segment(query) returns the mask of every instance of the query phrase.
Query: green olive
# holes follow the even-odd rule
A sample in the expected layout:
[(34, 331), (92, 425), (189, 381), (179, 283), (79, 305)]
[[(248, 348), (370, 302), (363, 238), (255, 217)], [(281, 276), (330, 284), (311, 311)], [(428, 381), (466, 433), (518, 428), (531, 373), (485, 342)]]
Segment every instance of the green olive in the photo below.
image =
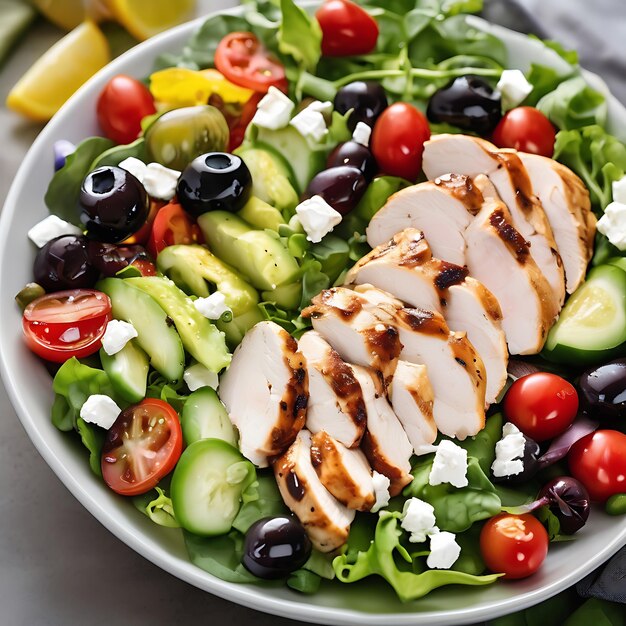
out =
[(610, 497), (607, 501), (605, 507), (606, 512), (611, 515), (626, 515), (626, 494), (622, 493), (623, 494), (616, 494)]
[(151, 160), (173, 169), (181, 171), (195, 158), (205, 153), (215, 151), (222, 152), (226, 150), (229, 140), (229, 129), (225, 118), (218, 109), (209, 104), (172, 110), (163, 114), (148, 128), (145, 138), (148, 154)]
[(22, 311), (33, 301), (46, 293), (43, 287), (36, 283), (32, 282), (26, 285), (15, 297), (16, 302)]

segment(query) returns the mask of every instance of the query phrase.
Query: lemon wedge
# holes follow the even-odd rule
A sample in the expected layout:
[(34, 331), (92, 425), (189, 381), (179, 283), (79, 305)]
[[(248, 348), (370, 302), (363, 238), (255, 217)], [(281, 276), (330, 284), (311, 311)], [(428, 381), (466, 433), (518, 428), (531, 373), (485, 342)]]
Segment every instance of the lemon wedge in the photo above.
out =
[(106, 39), (96, 24), (90, 21), (85, 21), (55, 44), (31, 67), (11, 90), (6, 101), (8, 107), (32, 119), (39, 121), (47, 121), (76, 90), (87, 80), (110, 61), (109, 47)]
[(77, 27), (85, 18), (85, 10), (83, 4), (83, 0), (30, 0), (46, 18), (61, 28), (68, 31)]
[(109, 0), (107, 5), (114, 18), (134, 36), (139, 40), (143, 40), (194, 17), (195, 0), (152, 0), (148, 2), (144, 0)]

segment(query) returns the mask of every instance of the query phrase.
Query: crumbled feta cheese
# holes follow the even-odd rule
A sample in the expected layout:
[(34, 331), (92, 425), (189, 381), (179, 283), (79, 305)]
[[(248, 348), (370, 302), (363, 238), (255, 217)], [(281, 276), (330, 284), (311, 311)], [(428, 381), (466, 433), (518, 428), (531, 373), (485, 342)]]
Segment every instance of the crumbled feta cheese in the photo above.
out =
[(432, 569), (448, 569), (456, 562), (460, 555), (461, 549), (455, 538), (455, 534), (445, 531), (430, 535), (430, 553), (427, 559), (427, 566)]
[(105, 352), (110, 356), (120, 352), (130, 340), (138, 336), (138, 332), (132, 324), (121, 320), (111, 320), (108, 323), (102, 338), (102, 346)]
[(402, 515), (401, 527), (410, 534), (409, 541), (413, 543), (420, 543), (425, 541), (428, 535), (439, 532), (436, 523), (433, 506), (417, 498), (413, 497), (405, 502)]
[(468, 461), (467, 460), (467, 451), (449, 440), (442, 440), (437, 447), (431, 470), (429, 477), (429, 485), (434, 486), (445, 483), (449, 483), (458, 488), (464, 487), (468, 485), (467, 472)]
[(221, 292), (217, 291), (207, 297), (196, 299), (193, 304), (198, 311), (205, 317), (212, 320), (219, 320), (224, 313), (233, 311), (225, 304), (225, 297)]
[(257, 110), (251, 122), (257, 126), (271, 130), (277, 130), (286, 127), (289, 123), (293, 111), (295, 107), (294, 103), (282, 92), (273, 86), (270, 86), (266, 95), (262, 98), (257, 107)]
[(617, 202), (622, 204), (626, 204), (626, 176), (624, 176), (619, 180), (612, 182), (612, 198), (614, 202)]
[(375, 494), (375, 503), (370, 512), (375, 513), (388, 505), (390, 498), (389, 488), (390, 486), (390, 479), (386, 476), (374, 470), (372, 477)]
[(342, 218), (341, 214), (331, 207), (321, 196), (316, 195), (299, 204), (296, 208), (296, 213), (307, 235), (306, 239), (313, 243), (317, 243), (337, 225), (341, 222)]
[(626, 204), (614, 201), (609, 204), (605, 209), (604, 214), (597, 222), (597, 230), (608, 238), (609, 242), (622, 251), (626, 250)]
[(112, 398), (106, 395), (99, 394), (95, 394), (88, 397), (80, 410), (80, 417), (86, 422), (94, 424), (107, 430), (111, 428), (119, 415), (121, 410)]
[(289, 122), (302, 136), (315, 142), (320, 142), (328, 132), (324, 115), (332, 110), (332, 103), (315, 101), (301, 111)]
[(28, 232), (28, 238), (40, 248), (41, 248), (50, 241), (55, 238), (64, 235), (82, 235), (83, 231), (78, 227), (63, 220), (54, 215), (50, 215), (31, 228)]
[(372, 130), (371, 127), (363, 122), (358, 122), (352, 136), (352, 140), (366, 147), (369, 147), (370, 139)]
[(183, 378), (191, 392), (203, 387), (210, 387), (213, 389), (217, 389), (219, 384), (219, 379), (217, 374), (211, 371), (203, 365), (199, 363), (191, 366), (184, 371)]
[(528, 81), (522, 72), (518, 69), (503, 70), (501, 77), (497, 85), (497, 89), (501, 92), (502, 102), (502, 106), (505, 111), (514, 108), (523, 102), (533, 90), (533, 86)]
[(142, 161), (134, 157), (128, 157), (119, 163), (119, 167), (127, 171), (137, 178), (142, 183), (147, 169), (147, 165)]
[(497, 442), (495, 447), (496, 457), (491, 466), (492, 472), (495, 477), (502, 477), (509, 476), (521, 473), (524, 468), (523, 463), (523, 459), (525, 444), (525, 440), (524, 436), (521, 432), (514, 424), (507, 422), (504, 426), (502, 432), (502, 438)]
[(177, 183), (181, 173), (175, 170), (167, 168), (158, 163), (150, 163), (147, 166), (143, 181), (142, 181), (148, 195), (154, 198), (168, 201), (172, 199), (176, 192)]

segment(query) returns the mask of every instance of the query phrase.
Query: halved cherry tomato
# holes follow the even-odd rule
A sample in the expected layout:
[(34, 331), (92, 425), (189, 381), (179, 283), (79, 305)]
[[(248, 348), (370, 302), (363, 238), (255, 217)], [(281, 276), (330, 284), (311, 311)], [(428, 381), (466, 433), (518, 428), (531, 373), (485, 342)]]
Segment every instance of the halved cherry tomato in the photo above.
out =
[(168, 403), (158, 399), (147, 398), (138, 404), (130, 406), (122, 412), (107, 433), (101, 455), (101, 467), (104, 480), (111, 489), (119, 494), (129, 496), (145, 493), (157, 485), (160, 480), (174, 468), (182, 452), (182, 432), (178, 415)]
[(322, 30), (322, 55), (327, 56), (332, 56), (336, 57), (366, 54), (374, 50), (378, 39), (379, 29), (376, 21), (362, 8), (349, 0), (326, 0), (316, 12), (316, 17)]
[(156, 112), (155, 106), (151, 93), (144, 84), (132, 77), (120, 74), (112, 78), (105, 86), (98, 99), (97, 106), (97, 117), (99, 125), (107, 137), (120, 144), (130, 143), (136, 139), (141, 131), (141, 122), (143, 118)]
[(519, 151), (552, 157), (553, 153), (556, 134), (555, 128), (549, 120), (542, 112), (535, 108), (527, 106), (513, 108), (505, 114), (495, 128), (492, 139), (499, 148), (513, 148)]
[(197, 224), (193, 223), (186, 212), (182, 208), (180, 204), (172, 202), (159, 210), (154, 221), (149, 241), (147, 247), (150, 254), (156, 259), (161, 250), (168, 246), (178, 244), (189, 244), (202, 242), (202, 234)]
[(506, 394), (503, 405), (504, 412), (507, 419), (514, 424), (527, 436), (539, 442), (553, 438), (565, 431), (575, 419), (578, 409), (579, 402), (576, 390), (568, 381), (557, 375), (545, 372), (538, 372), (520, 378), (514, 382)]
[(153, 276), (157, 275), (157, 271), (156, 266), (152, 262), (147, 259), (137, 258), (130, 263), (130, 265), (136, 268), (140, 272), (142, 276)]
[(283, 91), (287, 91), (287, 81), (284, 66), (268, 52), (256, 36), (249, 32), (233, 32), (222, 38), (215, 53), (215, 66), (228, 80), (237, 85), (248, 88), (261, 93), (266, 93), (272, 85)]
[(88, 289), (75, 289), (43, 295), (29, 304), (24, 311), (22, 323), (25, 340), (31, 351), (49, 361), (61, 363), (72, 357), (82, 358), (95, 353), (101, 346), (101, 340), (111, 316), (111, 302), (107, 295), (99, 291)]
[(613, 430), (599, 430), (582, 438), (573, 445), (568, 456), (568, 462), (572, 475), (580, 481), (588, 490), (592, 500), (603, 502), (613, 495), (626, 493), (626, 434)]
[(371, 145), (373, 154), (380, 169), (387, 174), (402, 177), (413, 182), (418, 176), (422, 167), (422, 156), (425, 142), (430, 138), (430, 130), (426, 116), (409, 103), (398, 102), (386, 108), (378, 118), (374, 126)]
[(258, 104), (262, 98), (263, 94), (255, 93), (244, 106), (240, 116), (232, 126), (230, 126), (229, 152), (232, 152), (241, 145), (247, 128), (254, 116), (256, 112)]
[(547, 554), (549, 540), (547, 532), (542, 524), (532, 514), (517, 515), (502, 513), (488, 520), (482, 529), (480, 536), (480, 544), (481, 554), (489, 570), (495, 573), (503, 573), (505, 579), (518, 579), (527, 577), (536, 572), (543, 562)]

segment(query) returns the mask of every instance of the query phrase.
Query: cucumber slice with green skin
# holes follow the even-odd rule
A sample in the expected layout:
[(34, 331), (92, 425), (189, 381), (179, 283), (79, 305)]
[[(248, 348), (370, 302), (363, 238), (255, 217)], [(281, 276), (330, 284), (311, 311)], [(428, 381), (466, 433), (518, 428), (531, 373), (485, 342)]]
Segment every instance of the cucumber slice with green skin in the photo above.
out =
[(174, 282), (165, 277), (155, 276), (125, 279), (126, 282), (154, 298), (165, 311), (174, 323), (184, 347), (196, 360), (212, 371), (217, 373), (230, 364), (231, 356), (226, 346), (224, 335), (206, 318), (197, 310), (188, 296), (176, 286)]
[(125, 400), (132, 403), (139, 402), (145, 398), (149, 368), (149, 358), (145, 351), (130, 340), (120, 351), (113, 355), (109, 355), (101, 348), (100, 353), (100, 359), (103, 367), (115, 391)]
[(252, 196), (237, 214), (245, 221), (254, 227), (260, 229), (269, 229), (278, 232), (280, 226), (285, 224), (282, 214), (275, 208), (257, 197)]
[(626, 272), (615, 265), (603, 265), (590, 270), (585, 281), (569, 299), (561, 312), (559, 319), (550, 331), (542, 354), (546, 359), (561, 363), (570, 363), (586, 365), (606, 360), (622, 350), (622, 345), (626, 340)]
[(143, 291), (131, 285), (128, 281), (117, 278), (107, 278), (102, 280), (96, 285), (97, 289), (107, 294), (111, 300), (113, 317), (133, 324), (138, 334), (136, 341), (141, 348), (149, 355), (151, 366), (168, 380), (173, 382), (181, 380), (183, 375), (185, 358), (183, 346), (181, 339), (168, 318), (168, 315), (155, 299)]
[(181, 416), (181, 425), (185, 444), (188, 446), (198, 440), (211, 438), (223, 440), (232, 445), (237, 446), (237, 435), (224, 406), (219, 399), (216, 392), (209, 387), (204, 387), (192, 393), (185, 402)]
[(609, 265), (613, 266), (618, 267), (624, 271), (626, 272), (626, 257), (611, 257), (606, 263)]
[(246, 490), (256, 481), (256, 474), (253, 464), (244, 458), (238, 450), (227, 442), (217, 439), (202, 439), (191, 444), (182, 454), (174, 471), (171, 482), (171, 498), (175, 516), (184, 529), (201, 536), (213, 536), (228, 533), (244, 499)]

